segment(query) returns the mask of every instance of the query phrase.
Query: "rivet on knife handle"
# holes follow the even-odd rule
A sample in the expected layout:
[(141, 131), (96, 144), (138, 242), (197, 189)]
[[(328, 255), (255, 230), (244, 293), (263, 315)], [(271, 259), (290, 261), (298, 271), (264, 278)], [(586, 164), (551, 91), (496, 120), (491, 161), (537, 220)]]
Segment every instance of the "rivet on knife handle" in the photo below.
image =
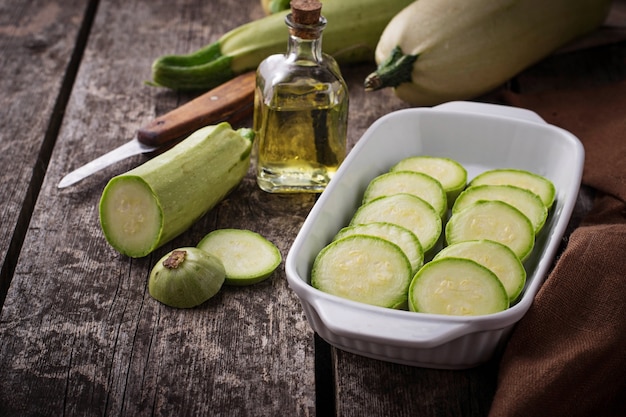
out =
[(190, 133), (217, 120), (225, 120), (236, 116), (240, 119), (252, 113), (255, 82), (255, 72), (250, 72), (241, 75), (202, 95), (162, 116), (155, 119), (138, 130), (137, 137), (140, 142), (153, 146), (157, 146)]

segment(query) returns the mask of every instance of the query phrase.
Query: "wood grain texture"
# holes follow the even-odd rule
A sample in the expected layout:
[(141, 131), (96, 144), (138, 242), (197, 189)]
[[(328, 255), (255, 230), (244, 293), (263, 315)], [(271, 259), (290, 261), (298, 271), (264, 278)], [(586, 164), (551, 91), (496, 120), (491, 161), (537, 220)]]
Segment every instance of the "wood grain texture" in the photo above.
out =
[(313, 337), (295, 295), (288, 289), (282, 266), (268, 281), (246, 288), (225, 287), (216, 297), (194, 310), (175, 310), (159, 304), (147, 293), (147, 280), (152, 264), (168, 251), (179, 246), (196, 244), (208, 231), (225, 227), (250, 228), (276, 243), (284, 257), (315, 196), (267, 196), (257, 189), (251, 175), (226, 200), (185, 234), (145, 259), (132, 260), (115, 253), (104, 240), (98, 222), (97, 203), (107, 179), (140, 163), (145, 157), (131, 158), (105, 170), (68, 189), (58, 190), (55, 185), (65, 173), (131, 138), (137, 127), (193, 98), (143, 85), (150, 75), (150, 62), (160, 54), (193, 50), (216, 38), (222, 32), (261, 14), (260, 4), (250, 1), (249, 15), (241, 14), (237, 3), (179, 1), (175, 7), (168, 1), (101, 1), (48, 169), (0, 319), (0, 415), (181, 415), (282, 415), (307, 416), (315, 414)]
[(66, 73), (74, 63), (73, 53), (81, 37), (81, 25), (89, 7), (87, 1), (71, 0), (62, 5), (58, 2), (8, 0), (0, 5), (0, 177), (0, 283), (0, 306), (4, 298), (20, 248), (57, 133), (65, 98), (69, 90)]
[(478, 367), (461, 371), (430, 369), (399, 365), (362, 357), (347, 352), (337, 351), (335, 357), (337, 373), (337, 416), (376, 416), (385, 415), (401, 417), (417, 416), (483, 416), (487, 414), (495, 391), (495, 379), (497, 363), (495, 360)]
[[(208, 231), (231, 227), (252, 229), (274, 242), (285, 257), (305, 217), (315, 203), (316, 195), (271, 195), (258, 190), (251, 170), (238, 188), (185, 233), (144, 259), (130, 259), (115, 252), (105, 241), (98, 222), (98, 200), (108, 179), (145, 161), (145, 156), (133, 157), (108, 168), (65, 190), (55, 188), (64, 174), (130, 139), (141, 125), (193, 99), (194, 95), (146, 86), (152, 61), (161, 54), (190, 52), (218, 38), (223, 33), (263, 14), (258, 0), (232, 1), (163, 0), (31, 1), (6, 0), (0, 7), (0, 176), (0, 249), (4, 286), (12, 278), (0, 316), (0, 416), (82, 415), (87, 416), (400, 416), (485, 416), (496, 385), (498, 357), (477, 368), (461, 371), (434, 370), (398, 365), (366, 358), (336, 349), (313, 336), (297, 298), (287, 285), (283, 263), (270, 279), (251, 287), (227, 287), (199, 308), (177, 311), (151, 299), (146, 288), (150, 269), (161, 256), (177, 247), (195, 245)], [(625, 43), (559, 54), (529, 69), (504, 87), (523, 92), (601, 83), (626, 77)], [(364, 77), (374, 69), (374, 63), (342, 68), (350, 90), (349, 150), (377, 118), (406, 106), (389, 91), (366, 92), (361, 88)], [(85, 26), (90, 29), (84, 54), (77, 58), (73, 52)], [(573, 226), (589, 206), (580, 202)], [(478, 100), (498, 101), (497, 90)], [(250, 117), (235, 126), (252, 126)], [(96, 14), (93, 23), (88, 21), (89, 10)]]

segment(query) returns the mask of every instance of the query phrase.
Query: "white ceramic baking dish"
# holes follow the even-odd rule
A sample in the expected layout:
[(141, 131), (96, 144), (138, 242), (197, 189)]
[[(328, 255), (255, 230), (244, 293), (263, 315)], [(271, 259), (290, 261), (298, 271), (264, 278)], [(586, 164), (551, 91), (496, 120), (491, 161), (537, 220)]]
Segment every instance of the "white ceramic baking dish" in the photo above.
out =
[[(431, 108), (411, 108), (391, 113), (374, 122), (352, 150), (307, 217), (286, 258), (286, 272), (289, 285), (298, 296), (311, 327), (325, 340), (339, 349), (382, 360), (421, 367), (456, 369), (470, 368), (487, 361), (506, 340), (513, 327), (527, 311), (548, 273), (574, 207), (579, 189), (584, 159), (584, 150), (579, 140), (567, 131), (548, 124), (533, 112), (513, 107), (469, 102), (453, 102)], [(556, 200), (544, 228), (537, 236), (534, 251), (526, 261), (527, 283), (519, 301), (507, 310), (491, 315), (472, 317), (447, 316), (386, 309), (355, 302), (324, 293), (310, 286), (310, 270), (317, 254), (350, 219), (360, 203), (365, 188), (371, 179), (387, 170), (402, 158), (419, 154), (449, 157), (461, 162), (467, 170), (469, 180), (479, 173), (491, 168), (513, 168), (526, 169), (549, 178), (556, 186)]]

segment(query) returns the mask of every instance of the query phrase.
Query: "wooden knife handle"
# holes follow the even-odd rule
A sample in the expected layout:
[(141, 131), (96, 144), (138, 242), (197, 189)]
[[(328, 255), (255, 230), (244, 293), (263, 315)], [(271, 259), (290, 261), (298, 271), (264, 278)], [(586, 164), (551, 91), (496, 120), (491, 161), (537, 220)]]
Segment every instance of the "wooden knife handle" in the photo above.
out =
[(255, 83), (255, 72), (249, 72), (236, 77), (181, 106), (155, 119), (138, 130), (137, 138), (140, 142), (152, 146), (159, 146), (190, 133), (205, 126), (227, 120), (231, 121), (243, 119), (252, 114)]

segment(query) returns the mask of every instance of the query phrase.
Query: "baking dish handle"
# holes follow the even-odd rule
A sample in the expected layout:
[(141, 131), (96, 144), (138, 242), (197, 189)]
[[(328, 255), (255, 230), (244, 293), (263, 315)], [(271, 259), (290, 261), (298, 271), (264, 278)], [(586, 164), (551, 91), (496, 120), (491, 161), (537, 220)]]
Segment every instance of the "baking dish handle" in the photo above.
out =
[[(448, 342), (473, 331), (473, 327), (470, 322), (460, 317), (449, 317), (394, 310), (387, 310), (359, 303), (343, 300), (341, 304), (324, 297), (318, 297), (310, 303), (325, 327), (335, 334), (343, 337), (399, 344), (406, 344), (415, 347), (434, 347)], [(352, 304), (348, 309), (345, 305), (346, 302)], [(389, 320), (389, 315), (394, 315), (393, 320)]]
[(486, 103), (463, 101), (452, 101), (434, 107), (432, 109), (466, 113), (472, 113), (484, 115), (492, 115), (544, 124), (547, 122), (533, 111), (521, 108), (510, 106)]

